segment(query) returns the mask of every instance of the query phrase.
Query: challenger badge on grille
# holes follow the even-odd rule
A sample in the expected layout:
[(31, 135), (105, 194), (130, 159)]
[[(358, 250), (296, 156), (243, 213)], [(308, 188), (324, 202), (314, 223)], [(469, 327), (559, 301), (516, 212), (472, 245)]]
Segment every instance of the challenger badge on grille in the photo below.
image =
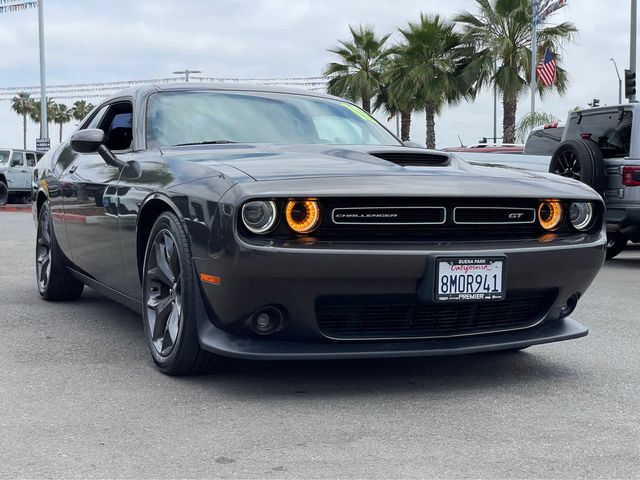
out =
[(411, 225), (444, 224), (446, 217), (446, 209), (443, 207), (353, 207), (351, 208), (337, 208), (332, 211), (332, 221), (336, 224), (359, 225)]

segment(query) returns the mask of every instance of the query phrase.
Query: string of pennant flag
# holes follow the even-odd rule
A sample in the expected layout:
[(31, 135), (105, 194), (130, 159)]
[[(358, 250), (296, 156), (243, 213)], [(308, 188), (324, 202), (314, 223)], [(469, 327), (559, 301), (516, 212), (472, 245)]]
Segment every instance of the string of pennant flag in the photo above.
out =
[(31, 9), (35, 8), (39, 5), (37, 1), (23, 2), (19, 3), (15, 3), (15, 0), (0, 0), (0, 13), (11, 13)]
[[(79, 84), (59, 84), (47, 86), (47, 97), (56, 99), (79, 98), (100, 98), (105, 97), (120, 90), (131, 86), (147, 84), (161, 84), (182, 82), (183, 78), (175, 77), (162, 78)], [(327, 79), (323, 77), (283, 77), (261, 78), (211, 77), (190, 76), (191, 82), (234, 83), (243, 83), (270, 86), (297, 87), (317, 91), (322, 91), (326, 90)], [(40, 86), (35, 86), (0, 87), (0, 101), (10, 101), (19, 92), (29, 93), (34, 99), (38, 99), (40, 95)]]

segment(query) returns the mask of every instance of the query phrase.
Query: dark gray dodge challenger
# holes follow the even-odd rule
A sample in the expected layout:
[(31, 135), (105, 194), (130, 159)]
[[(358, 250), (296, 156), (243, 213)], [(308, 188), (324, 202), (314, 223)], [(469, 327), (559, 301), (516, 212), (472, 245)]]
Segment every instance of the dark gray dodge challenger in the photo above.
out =
[(466, 163), (450, 154), (406, 146), (358, 106), (337, 98), (309, 92), (249, 87), (186, 84), (141, 87), (121, 92), (97, 106), (68, 141), (46, 155), (36, 168), (37, 286), (45, 300), (78, 299), (86, 285), (142, 313), (145, 334), (153, 360), (161, 371), (179, 376), (206, 370), (220, 356), (270, 360), (418, 356), (468, 353), (492, 350), (518, 350), (533, 345), (585, 336), (588, 330), (569, 316), (603, 264), (606, 240), (603, 225), (604, 206), (600, 196), (584, 184), (555, 176), (500, 167)]

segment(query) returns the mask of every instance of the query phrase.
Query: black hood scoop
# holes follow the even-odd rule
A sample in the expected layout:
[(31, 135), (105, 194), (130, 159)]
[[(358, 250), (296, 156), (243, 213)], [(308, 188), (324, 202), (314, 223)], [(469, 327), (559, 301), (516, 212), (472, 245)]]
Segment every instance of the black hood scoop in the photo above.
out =
[(427, 153), (415, 152), (395, 152), (390, 151), (386, 152), (370, 152), (370, 155), (393, 163), (402, 166), (420, 167), (441, 166), (447, 166), (450, 162), (450, 157), (446, 154)]

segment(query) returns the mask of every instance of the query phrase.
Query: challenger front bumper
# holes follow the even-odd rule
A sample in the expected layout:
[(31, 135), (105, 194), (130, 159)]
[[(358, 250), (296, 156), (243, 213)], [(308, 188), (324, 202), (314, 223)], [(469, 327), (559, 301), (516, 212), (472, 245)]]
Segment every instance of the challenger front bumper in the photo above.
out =
[(532, 345), (555, 342), (583, 337), (588, 334), (587, 327), (572, 319), (567, 318), (529, 329), (481, 336), (475, 336), (446, 339), (362, 342), (313, 342), (281, 341), (262, 338), (252, 338), (231, 334), (210, 324), (202, 323), (199, 333), (201, 346), (205, 349), (219, 355), (239, 358), (262, 360), (348, 359), (434, 356), (464, 354), (523, 348)]

